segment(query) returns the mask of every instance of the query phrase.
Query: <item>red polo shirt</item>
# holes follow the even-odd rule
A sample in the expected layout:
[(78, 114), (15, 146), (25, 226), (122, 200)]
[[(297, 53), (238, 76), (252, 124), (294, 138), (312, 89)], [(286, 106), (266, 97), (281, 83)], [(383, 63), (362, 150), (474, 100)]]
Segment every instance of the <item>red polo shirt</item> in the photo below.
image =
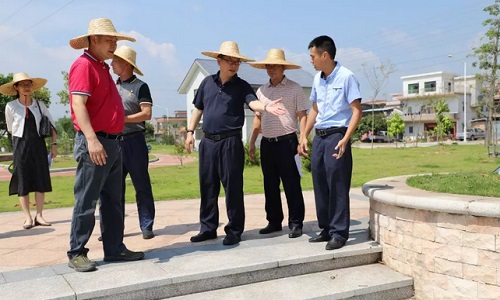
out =
[(95, 132), (101, 131), (113, 134), (122, 133), (124, 126), (124, 118), (125, 114), (121, 98), (109, 71), (109, 66), (103, 61), (98, 59), (88, 51), (86, 49), (83, 54), (74, 62), (70, 69), (68, 80), (70, 96), (71, 117), (73, 121), (75, 130), (80, 131), (80, 128), (71, 104), (73, 95), (83, 95), (88, 96), (86, 106), (91, 124)]

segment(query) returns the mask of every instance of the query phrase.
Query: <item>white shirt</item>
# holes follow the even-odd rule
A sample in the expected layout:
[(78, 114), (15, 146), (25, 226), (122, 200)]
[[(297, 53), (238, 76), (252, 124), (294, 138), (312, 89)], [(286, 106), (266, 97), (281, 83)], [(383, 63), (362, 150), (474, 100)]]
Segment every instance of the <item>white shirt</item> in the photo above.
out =
[[(19, 137), (23, 137), (23, 133), (26, 116), (26, 109), (24, 105), (17, 99), (6, 104), (5, 117), (7, 126), (7, 130), (14, 136)], [(38, 107), (37, 103), (38, 103), (43, 114), (48, 117), (51, 123), (55, 129), (55, 124), (50, 113), (46, 107), (43, 102), (33, 100), (31, 105), (28, 106), (35, 118), (35, 122), (37, 127), (37, 132), (39, 132), (39, 129), (41, 117)]]

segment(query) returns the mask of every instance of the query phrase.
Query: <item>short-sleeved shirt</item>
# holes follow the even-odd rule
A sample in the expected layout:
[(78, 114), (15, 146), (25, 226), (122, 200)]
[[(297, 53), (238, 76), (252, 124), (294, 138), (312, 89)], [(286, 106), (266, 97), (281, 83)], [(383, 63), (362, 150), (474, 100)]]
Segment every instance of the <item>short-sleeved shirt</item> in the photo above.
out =
[[(126, 116), (130, 115), (135, 114), (141, 111), (141, 104), (147, 104), (152, 105), (152, 99), (148, 85), (133, 74), (132, 77), (126, 80), (122, 81), (118, 78), (116, 85), (119, 93), (121, 97)], [(137, 123), (126, 123), (124, 128), (123, 133), (130, 133), (145, 130), (145, 122), (139, 122)]]
[(214, 134), (240, 129), (243, 127), (245, 119), (244, 105), (257, 100), (257, 97), (249, 83), (235, 75), (225, 84), (221, 84), (220, 78), (218, 73), (206, 77), (201, 83), (194, 99), (193, 103), (196, 108), (203, 111), (203, 131), (207, 133)]
[[(91, 124), (95, 132), (101, 131), (113, 134), (122, 133), (124, 126), (124, 110), (120, 96), (116, 87), (116, 85), (109, 72), (109, 66), (103, 61), (98, 59), (86, 49), (83, 54), (74, 62), (70, 69), (68, 80), (70, 96), (70, 106), (72, 105), (72, 95), (81, 95), (88, 96), (86, 106)], [(80, 131), (81, 129), (79, 125), (74, 112), (71, 107), (71, 117), (74, 123), (75, 130)]]
[(359, 88), (359, 84), (353, 73), (348, 69), (340, 65), (337, 61), (336, 66), (332, 73), (325, 79), (322, 72), (318, 72), (314, 78), (310, 99), (311, 101), (316, 102), (318, 109), (318, 113), (314, 127), (317, 129), (324, 129), (332, 127), (347, 127), (352, 116), (352, 110), (349, 105), (355, 100), (361, 99), (361, 93)]
[(297, 131), (297, 112), (308, 110), (309, 102), (305, 95), (301, 86), (297, 83), (289, 79), (285, 76), (281, 82), (275, 86), (272, 85), (270, 81), (260, 87), (257, 91), (257, 96), (259, 100), (265, 104), (275, 100), (281, 97), (283, 98), (281, 103), (285, 106), (286, 110), (285, 114), (277, 116), (267, 113), (261, 113), (262, 134), (264, 137), (271, 138), (293, 133)]

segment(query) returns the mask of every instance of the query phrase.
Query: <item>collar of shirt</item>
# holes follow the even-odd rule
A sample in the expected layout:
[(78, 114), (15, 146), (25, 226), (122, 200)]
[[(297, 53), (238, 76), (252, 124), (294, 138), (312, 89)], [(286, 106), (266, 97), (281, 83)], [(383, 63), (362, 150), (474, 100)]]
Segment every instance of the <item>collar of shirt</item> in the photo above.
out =
[(341, 64), (337, 61), (335, 61), (336, 65), (332, 73), (325, 78), (324, 73), (325, 72), (321, 72), (321, 79), (325, 80), (326, 81), (330, 81), (334, 78), (341, 66)]
[[(215, 75), (214, 73), (213, 79), (217, 84), (221, 83), (220, 78), (220, 71), (218, 71)], [(235, 74), (229, 81), (224, 84), (231, 83), (235, 83), (238, 78), (239, 78), (237, 74)]]
[(96, 63), (101, 65), (109, 70), (109, 65), (103, 61), (98, 59), (87, 49), (85, 50), (84, 51), (84, 55), (85, 55), (90, 58), (90, 59)]
[(127, 83), (131, 83), (135, 80), (136, 80), (137, 77), (135, 75), (131, 75), (133, 76), (127, 79), (128, 80), (121, 81), (121, 80), (119, 77), (117, 80), (117, 84), (121, 84), (123, 82)]
[[(277, 86), (281, 85), (286, 86), (288, 82), (288, 80), (286, 76), (287, 75), (285, 75), (280, 83), (277, 84), (279, 85), (275, 85)], [(275, 87), (273, 84), (272, 86), (271, 80), (269, 80), (268, 85), (268, 87)]]

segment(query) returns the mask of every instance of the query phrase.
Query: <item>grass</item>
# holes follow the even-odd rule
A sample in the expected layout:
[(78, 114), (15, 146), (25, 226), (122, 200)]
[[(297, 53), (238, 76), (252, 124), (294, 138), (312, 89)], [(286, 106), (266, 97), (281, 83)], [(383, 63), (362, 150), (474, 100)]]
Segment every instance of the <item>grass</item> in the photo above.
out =
[(408, 177), (407, 184), (414, 187), (426, 190), (442, 193), (449, 193), (467, 195), (473, 195), (491, 197), (500, 197), (500, 175), (491, 173), (456, 173), (452, 174), (437, 174)]
[[(477, 174), (480, 177), (466, 178), (462, 180), (475, 182), (485, 178), (482, 174), (489, 174), (500, 165), (500, 159), (486, 156), (486, 148), (482, 145), (450, 145), (437, 147), (401, 148), (383, 148), (365, 149), (353, 148), (354, 170), (353, 168), (352, 186), (357, 187), (361, 186), (368, 181), (385, 177), (413, 174), (462, 173)], [(197, 162), (181, 166), (170, 166), (150, 169), (150, 173), (155, 199), (162, 200), (199, 198), (198, 166)], [(73, 190), (74, 176), (56, 176), (52, 178), (53, 192), (46, 194), (46, 208), (66, 207), (72, 206), (74, 201)], [(246, 167), (244, 174), (244, 194), (263, 193), (262, 174), (260, 167)], [(7, 196), (9, 182), (0, 182), (0, 212), (17, 210), (18, 198), (14, 196)], [(311, 173), (305, 172), (302, 181), (303, 190), (312, 190), (312, 184)], [(158, 153), (173, 154), (173, 147), (153, 145), (152, 153)], [(134, 191), (131, 181), (127, 179), (127, 191), (126, 196), (127, 202), (134, 202)], [(500, 197), (499, 181), (492, 180), (492, 190), (497, 192), (492, 196)], [(221, 195), (225, 194), (221, 187)], [(453, 178), (458, 181), (461, 178)], [(450, 184), (445, 182), (444, 186)], [(461, 184), (457, 182), (456, 187)]]

